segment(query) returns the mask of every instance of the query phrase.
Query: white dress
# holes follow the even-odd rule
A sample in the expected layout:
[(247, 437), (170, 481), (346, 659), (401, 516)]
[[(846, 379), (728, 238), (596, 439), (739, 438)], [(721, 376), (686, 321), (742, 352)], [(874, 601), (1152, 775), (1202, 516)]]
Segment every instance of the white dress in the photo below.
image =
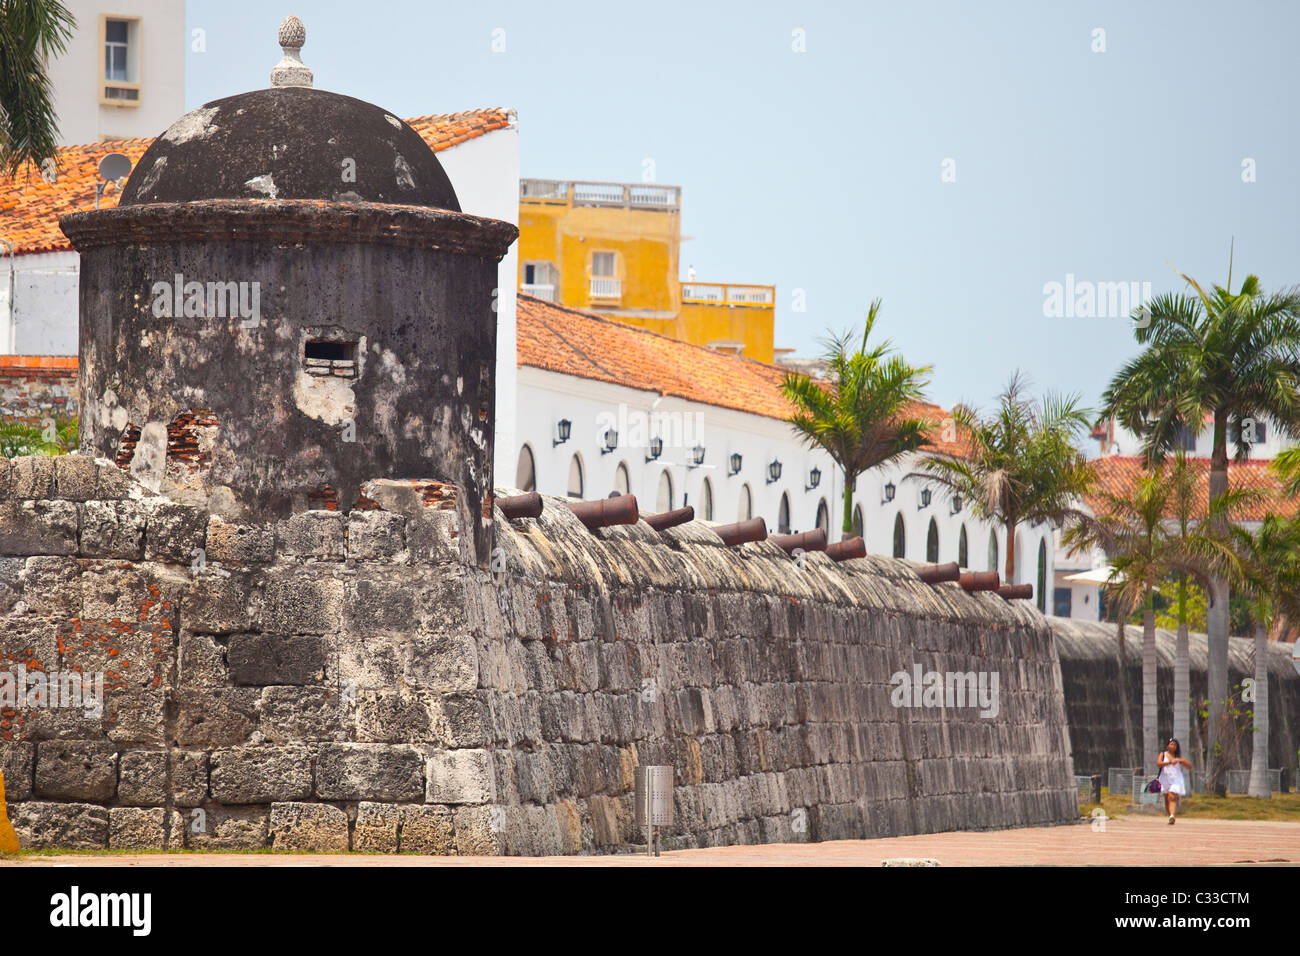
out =
[(1180, 795), (1186, 795), (1184, 775), (1181, 765), (1170, 762), (1162, 767), (1159, 774), (1159, 779), (1163, 793), (1172, 793)]

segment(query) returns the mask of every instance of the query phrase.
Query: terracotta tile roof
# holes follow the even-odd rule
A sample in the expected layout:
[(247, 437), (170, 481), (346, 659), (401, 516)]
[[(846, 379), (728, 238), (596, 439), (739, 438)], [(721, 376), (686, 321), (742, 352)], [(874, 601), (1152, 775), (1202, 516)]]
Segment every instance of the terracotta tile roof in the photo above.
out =
[[(0, 237), (13, 243), (18, 254), (37, 253), (68, 250), (72, 247), (59, 228), (58, 220), (63, 214), (94, 208), (98, 161), (108, 152), (123, 152), (135, 163), (152, 143), (151, 139), (131, 139), (60, 148), (58, 152), (58, 170), (56, 182), (48, 184), (35, 169), (24, 170), (15, 177), (0, 177)], [(440, 151), (495, 130), (510, 126), (512, 115), (504, 109), (494, 108), (453, 114), (418, 117), (408, 121), (434, 151)], [(101, 209), (117, 205), (119, 190), (111, 185), (102, 198)]]
[[(1228, 469), (1229, 488), (1234, 490), (1245, 488), (1260, 491), (1276, 497), (1273, 501), (1262, 501), (1240, 511), (1235, 517), (1240, 521), (1259, 521), (1270, 511), (1285, 515), (1295, 514), (1300, 508), (1300, 502), (1280, 498), (1281, 486), (1271, 469), (1271, 460), (1250, 460), (1242, 463), (1231, 462)], [(1119, 496), (1127, 495), (1135, 484), (1146, 473), (1141, 456), (1117, 456), (1096, 458), (1091, 465), (1098, 478), (1097, 490)], [(1208, 480), (1210, 458), (1188, 458), (1189, 464), (1195, 469), (1197, 476), (1197, 490), (1192, 517), (1203, 518), (1208, 510)], [(1097, 492), (1085, 496), (1086, 503), (1095, 513), (1104, 510), (1105, 501)]]
[[(779, 386), (787, 370), (731, 354), (718, 352), (592, 314), (574, 310), (522, 294), (518, 296), (517, 364), (659, 393), (719, 407), (785, 420), (791, 408), (781, 394)], [(966, 443), (939, 441), (939, 432), (948, 413), (938, 405), (919, 401), (911, 413), (936, 422), (933, 450), (958, 455), (965, 453)]]

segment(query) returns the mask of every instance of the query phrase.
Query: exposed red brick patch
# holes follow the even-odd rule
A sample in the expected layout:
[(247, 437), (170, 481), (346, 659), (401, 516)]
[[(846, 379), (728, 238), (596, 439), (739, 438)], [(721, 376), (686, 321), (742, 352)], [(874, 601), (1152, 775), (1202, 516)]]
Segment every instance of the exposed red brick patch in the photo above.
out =
[(128, 422), (119, 440), (119, 451), (115, 463), (124, 470), (128, 470), (136, 449), (141, 433), (140, 428)]
[(209, 464), (211, 459), (210, 451), (203, 449), (205, 444), (210, 446), (210, 442), (201, 442), (200, 438), (209, 437), (202, 434), (203, 429), (216, 429), (220, 422), (211, 410), (201, 409), (187, 412), (180, 415), (168, 426), (168, 441), (167, 456), (168, 462), (185, 466), (189, 471), (194, 472)]
[(337, 511), (339, 504), (338, 491), (328, 484), (324, 484), (308, 490), (307, 496), (310, 510), (319, 510)]

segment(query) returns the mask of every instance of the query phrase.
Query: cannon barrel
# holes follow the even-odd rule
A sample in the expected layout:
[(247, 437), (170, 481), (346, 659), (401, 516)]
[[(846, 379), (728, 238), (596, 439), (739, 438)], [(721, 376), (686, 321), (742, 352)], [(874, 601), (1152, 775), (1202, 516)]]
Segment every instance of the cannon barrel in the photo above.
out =
[(1033, 584), (1022, 584), (1020, 585), (1004, 585), (997, 588), (998, 595), (1009, 601), (1010, 600), (1018, 599), (1029, 600), (1033, 598)]
[(514, 519), (527, 517), (536, 518), (541, 515), (543, 508), (543, 500), (540, 494), (535, 491), (516, 496), (500, 497), (494, 499), (507, 519)]
[(714, 531), (728, 547), (734, 546), (748, 542), (765, 540), (767, 536), (766, 524), (762, 518), (752, 518), (745, 521), (714, 527)]
[(694, 510), (692, 506), (686, 507), (651, 515), (642, 515), (641, 518), (655, 530), (660, 531), (686, 523), (694, 519)]
[(834, 561), (838, 562), (854, 558), (861, 558), (866, 556), (865, 542), (861, 535), (828, 545), (825, 552)]
[(962, 577), (960, 569), (956, 561), (945, 564), (937, 564), (929, 565), (916, 569), (917, 576), (924, 582), (931, 585), (939, 583), (957, 581)]
[(827, 538), (826, 533), (821, 527), (810, 531), (794, 534), (770, 535), (767, 540), (781, 548), (788, 554), (797, 549), (801, 549), (806, 552), (817, 551), (825, 551), (827, 547)]
[(998, 571), (970, 572), (960, 573), (959, 582), (962, 588), (970, 592), (981, 591), (992, 591), (998, 589), (1000, 582)]
[(639, 512), (635, 496), (631, 495), (622, 495), (617, 497), (598, 500), (569, 502), (568, 506), (575, 516), (590, 530), (614, 525), (635, 524), (639, 519)]

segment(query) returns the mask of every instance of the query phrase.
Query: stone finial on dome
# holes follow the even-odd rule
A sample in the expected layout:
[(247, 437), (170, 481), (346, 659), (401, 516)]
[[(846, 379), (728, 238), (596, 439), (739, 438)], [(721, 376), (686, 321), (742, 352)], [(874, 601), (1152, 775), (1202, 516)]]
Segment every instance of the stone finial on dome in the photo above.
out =
[(278, 33), (278, 41), (282, 48), (283, 57), (271, 72), (271, 87), (313, 87), (313, 73), (301, 60), (299, 53), (305, 42), (306, 34), (304, 25), (298, 17), (290, 15), (281, 23)]

